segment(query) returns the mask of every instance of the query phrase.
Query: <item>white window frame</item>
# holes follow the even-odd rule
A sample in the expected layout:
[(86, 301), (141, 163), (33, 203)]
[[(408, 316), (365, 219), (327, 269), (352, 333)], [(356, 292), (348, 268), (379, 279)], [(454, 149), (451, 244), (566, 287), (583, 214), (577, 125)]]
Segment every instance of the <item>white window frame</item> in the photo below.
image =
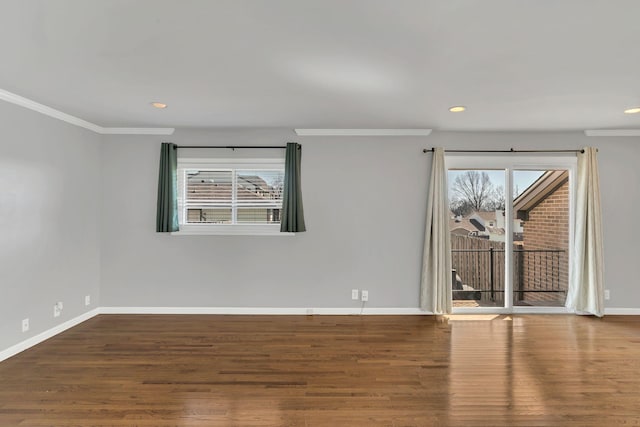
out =
[[(505, 170), (505, 218), (513, 218), (512, 210), (513, 200), (513, 187), (512, 178), (514, 170), (568, 170), (570, 187), (569, 196), (569, 235), (568, 264), (572, 266), (575, 222), (575, 200), (577, 169), (577, 156), (573, 154), (525, 155), (506, 154), (502, 155), (491, 153), (471, 155), (467, 154), (445, 153), (445, 164), (447, 172), (451, 169)], [(505, 251), (505, 307), (456, 307), (451, 311), (455, 314), (472, 314), (489, 313), (493, 314), (558, 313), (571, 313), (569, 309), (565, 307), (514, 306), (512, 295), (513, 279), (512, 275), (513, 257), (513, 251)], [(505, 221), (505, 247), (509, 248), (513, 247), (513, 221)], [(569, 268), (569, 283), (571, 283), (571, 268)]]
[(280, 232), (280, 224), (188, 224), (184, 222), (184, 190), (186, 186), (186, 171), (195, 169), (204, 170), (210, 169), (235, 170), (284, 170), (284, 158), (276, 158), (244, 159), (243, 158), (223, 159), (196, 158), (178, 158), (178, 195), (179, 231), (170, 233), (174, 235), (241, 235), (264, 236), (292, 236), (296, 233)]

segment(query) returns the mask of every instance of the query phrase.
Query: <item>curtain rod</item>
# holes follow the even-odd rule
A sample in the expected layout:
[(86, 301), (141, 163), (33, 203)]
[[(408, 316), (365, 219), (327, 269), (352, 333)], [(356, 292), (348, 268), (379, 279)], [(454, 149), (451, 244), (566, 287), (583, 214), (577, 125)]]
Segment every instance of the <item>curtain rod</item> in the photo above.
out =
[(201, 148), (212, 149), (216, 148), (231, 149), (233, 150), (238, 149), (286, 149), (286, 146), (190, 146), (192, 145), (187, 146), (183, 145), (183, 146), (174, 145), (174, 149), (182, 148), (185, 149), (196, 149)]
[[(516, 150), (512, 148), (508, 150), (445, 150), (445, 152), (450, 153), (584, 153), (584, 149), (572, 150), (558, 149), (560, 150)], [(423, 153), (432, 152), (436, 149), (432, 148), (430, 149), (423, 149)]]

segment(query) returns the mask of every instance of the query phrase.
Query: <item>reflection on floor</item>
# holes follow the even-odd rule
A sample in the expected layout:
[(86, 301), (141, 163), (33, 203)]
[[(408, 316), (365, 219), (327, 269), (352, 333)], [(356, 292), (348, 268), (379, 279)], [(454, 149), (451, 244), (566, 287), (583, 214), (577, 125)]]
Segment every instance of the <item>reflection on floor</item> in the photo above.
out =
[[(500, 301), (464, 300), (453, 300), (453, 308), (466, 307), (504, 307), (504, 301)], [(530, 302), (518, 301), (513, 305), (524, 307), (564, 307), (564, 301), (534, 301)]]
[(524, 426), (640, 426), (640, 317), (610, 316), (603, 319), (571, 315), (512, 315), (476, 314), (444, 316), (239, 316), (193, 315), (100, 315), (0, 363), (0, 426), (22, 426), (209, 427), (214, 426), (277, 427), (329, 426), (333, 427)]

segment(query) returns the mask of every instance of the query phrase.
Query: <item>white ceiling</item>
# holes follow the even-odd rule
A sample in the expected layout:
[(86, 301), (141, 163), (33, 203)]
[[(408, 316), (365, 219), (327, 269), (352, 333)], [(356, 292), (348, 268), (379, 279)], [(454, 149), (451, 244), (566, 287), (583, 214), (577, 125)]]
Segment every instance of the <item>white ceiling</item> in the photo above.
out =
[[(131, 127), (431, 128), (443, 130), (555, 130), (640, 127), (640, 115), (623, 115), (624, 108), (640, 105), (640, 0), (172, 0), (0, 0), (0, 88), (102, 126)], [(448, 113), (448, 106), (465, 104), (469, 111), (459, 114)], [(152, 100), (170, 104), (166, 110), (156, 110), (148, 105)]]

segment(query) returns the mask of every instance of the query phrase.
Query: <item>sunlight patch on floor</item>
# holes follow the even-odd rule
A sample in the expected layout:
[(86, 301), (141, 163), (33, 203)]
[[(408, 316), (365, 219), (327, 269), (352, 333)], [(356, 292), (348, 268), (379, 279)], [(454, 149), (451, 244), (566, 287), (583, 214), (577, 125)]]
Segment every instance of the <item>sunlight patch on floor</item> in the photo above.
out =
[(504, 320), (511, 321), (513, 320), (510, 315), (496, 314), (452, 314), (443, 316), (449, 321), (481, 321)]

